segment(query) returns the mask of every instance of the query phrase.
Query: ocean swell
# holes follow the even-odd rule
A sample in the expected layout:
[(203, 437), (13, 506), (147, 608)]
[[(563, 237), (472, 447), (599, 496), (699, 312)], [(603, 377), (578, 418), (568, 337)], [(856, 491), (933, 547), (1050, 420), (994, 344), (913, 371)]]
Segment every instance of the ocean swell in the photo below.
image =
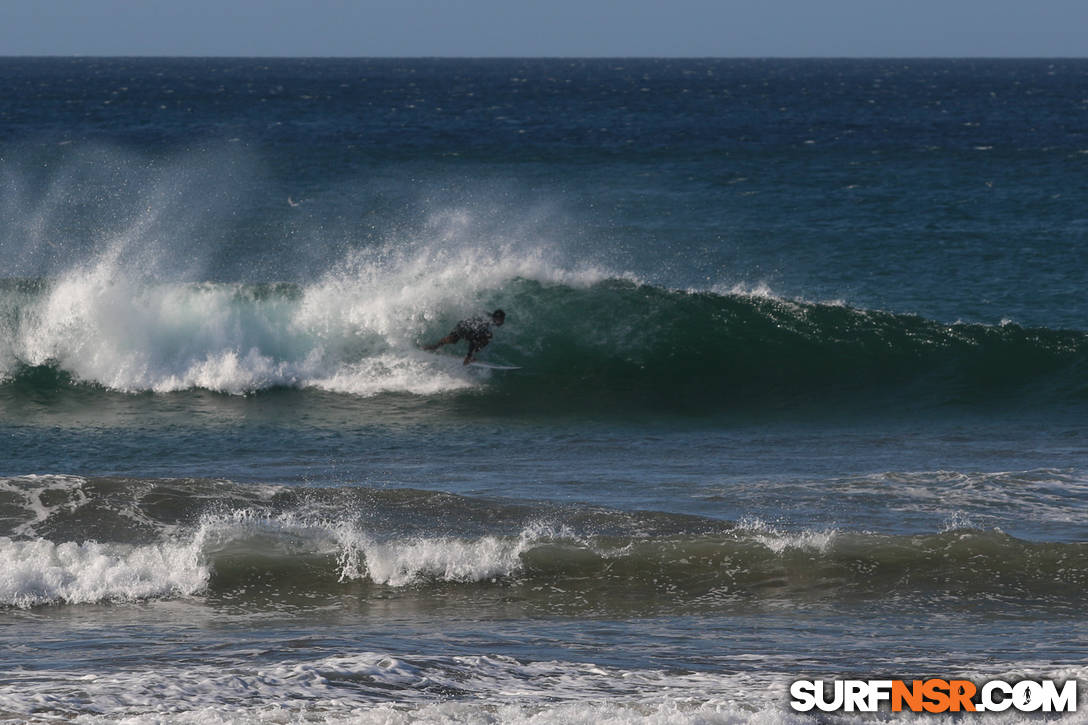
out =
[[(54, 281), (24, 281), (0, 286), (0, 379), (27, 389), (85, 384), (113, 391), (164, 393), (198, 389), (238, 395), (285, 387), (366, 396), (395, 392), (424, 397), (470, 391), (475, 399), (508, 405), (512, 399), (536, 409), (649, 405), (666, 409), (714, 410), (745, 403), (772, 404), (884, 394), (936, 403), (990, 401), (1014, 395), (1044, 403), (1085, 398), (1084, 375), (1088, 367), (1088, 334), (1077, 331), (932, 321), (912, 315), (777, 298), (772, 295), (674, 290), (588, 272), (578, 277), (537, 263), (536, 278), (496, 276), (467, 291), (445, 272), (428, 275), (423, 259), (395, 264), (391, 279), (359, 261), (313, 285), (151, 284), (118, 280), (96, 271)], [(502, 305), (509, 316), (483, 357), (523, 367), (516, 374), (490, 375), (461, 367), (456, 345), (448, 354), (426, 354), (419, 347), (444, 335), (459, 317)], [(463, 272), (475, 261), (461, 260)]]
[(627, 512), (587, 507), (548, 508), (412, 490), (320, 489), (240, 486), (229, 482), (98, 479), (59, 476), (0, 479), (0, 606), (24, 607), (197, 596), (237, 600), (358, 596), (366, 599), (405, 595), (422, 601), (497, 596), (534, 607), (610, 611), (655, 606), (726, 606), (758, 600), (825, 601), (855, 599), (897, 602), (933, 598), (974, 602), (1039, 604), (1057, 612), (1081, 606), (1079, 594), (1088, 584), (1088, 544), (1073, 542), (1034, 542), (953, 522), (945, 531), (902, 535), (832, 529), (783, 529), (755, 519), (731, 522), (659, 512)]

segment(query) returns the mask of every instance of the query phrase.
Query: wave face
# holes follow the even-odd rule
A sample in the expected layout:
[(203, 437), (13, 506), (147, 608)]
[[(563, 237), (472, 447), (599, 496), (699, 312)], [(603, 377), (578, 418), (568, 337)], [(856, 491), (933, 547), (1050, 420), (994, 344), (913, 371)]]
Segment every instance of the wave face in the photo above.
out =
[[(288, 386), (370, 397), (387, 392), (426, 396), (469, 391), (543, 407), (649, 404), (669, 408), (715, 409), (744, 402), (786, 402), (881, 392), (938, 403), (1002, 399), (1013, 393), (1044, 402), (1085, 398), (1088, 363), (1088, 335), (1081, 332), (1005, 325), (944, 324), (914, 316), (737, 291), (678, 291), (609, 276), (595, 269), (574, 273), (532, 257), (509, 256), (480, 276), (483, 251), (441, 260), (435, 251), (390, 263), (368, 253), (312, 284), (162, 284), (128, 280), (102, 265), (57, 279), (10, 282), (0, 287), (0, 375), (6, 386), (29, 390), (86, 384), (114, 391), (164, 393), (196, 389), (239, 395)], [(502, 306), (509, 318), (484, 357), (524, 367), (518, 374), (489, 376), (461, 368), (457, 346), (436, 357), (418, 347), (445, 334), (460, 317)]]
[(730, 522), (659, 512), (624, 512), (601, 508), (515, 503), (404, 489), (258, 487), (206, 480), (142, 480), (53, 476), (12, 478), (0, 480), (0, 560), (0, 606), (18, 607), (199, 596), (260, 606), (273, 599), (312, 607), (315, 599), (344, 596), (434, 598), (470, 605), (503, 598), (546, 611), (610, 614), (627, 611), (704, 611), (762, 601), (874, 600), (899, 605), (949, 599), (1046, 607), (1051, 612), (1076, 611), (1088, 579), (1088, 544), (1028, 542), (995, 530), (957, 529), (912, 536), (825, 530), (782, 530), (757, 520)]
[[(535, 338), (522, 341), (534, 354), (513, 360), (546, 371), (549, 389), (571, 390), (575, 396), (602, 395), (696, 408), (742, 402), (792, 401), (862, 392), (887, 391), (928, 396), (936, 402), (1003, 396), (1012, 391), (1084, 394), (1083, 376), (1088, 360), (1088, 337), (1084, 333), (1022, 328), (1016, 325), (943, 324), (910, 315), (852, 308), (844, 305), (785, 300), (765, 293), (669, 290), (622, 280), (607, 280), (585, 288), (551, 287), (530, 282), (517, 284), (510, 306), (530, 310)], [(532, 378), (517, 377), (510, 386), (522, 388), (537, 384)]]

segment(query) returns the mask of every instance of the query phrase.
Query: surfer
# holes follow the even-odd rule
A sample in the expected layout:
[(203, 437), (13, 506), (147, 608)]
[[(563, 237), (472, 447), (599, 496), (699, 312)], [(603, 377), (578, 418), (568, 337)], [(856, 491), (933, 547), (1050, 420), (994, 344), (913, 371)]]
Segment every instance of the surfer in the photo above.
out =
[(502, 326), (506, 316), (502, 309), (498, 309), (490, 314), (489, 319), (484, 317), (475, 317), (466, 319), (459, 322), (450, 334), (433, 344), (424, 346), (424, 350), (433, 351), (444, 345), (458, 342), (461, 338), (467, 340), (469, 344), (468, 352), (463, 364), (467, 365), (475, 359), (475, 353), (491, 342), (492, 335), (491, 326)]

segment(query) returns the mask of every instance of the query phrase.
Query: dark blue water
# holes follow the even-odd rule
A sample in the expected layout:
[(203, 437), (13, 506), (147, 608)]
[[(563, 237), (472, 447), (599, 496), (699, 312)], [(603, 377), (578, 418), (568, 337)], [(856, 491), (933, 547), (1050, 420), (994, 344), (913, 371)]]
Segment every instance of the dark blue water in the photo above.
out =
[[(1088, 108), (1086, 60), (333, 60), (0, 58), (0, 622), (0, 718), (151, 722), (326, 721), (796, 721), (785, 693), (796, 677), (1086, 678), (1083, 592), (1088, 581), (1088, 268)], [(518, 371), (463, 367), (464, 344), (424, 353), (461, 319), (501, 307), (508, 317), (480, 358)]]

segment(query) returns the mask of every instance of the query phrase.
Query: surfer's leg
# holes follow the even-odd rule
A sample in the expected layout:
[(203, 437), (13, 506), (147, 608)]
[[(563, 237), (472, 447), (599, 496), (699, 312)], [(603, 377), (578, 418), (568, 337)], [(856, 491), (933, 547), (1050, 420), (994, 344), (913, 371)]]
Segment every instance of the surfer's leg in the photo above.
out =
[(468, 353), (463, 363), (466, 365), (473, 361), (477, 352), (488, 344), (489, 340), (484, 339), (482, 340), (476, 339), (478, 340), (469, 340), (469, 346)]
[(433, 351), (444, 345), (458, 341), (459, 337), (454, 333), (452, 333), (433, 344), (424, 346), (422, 349), (428, 351)]
[(479, 348), (479, 345), (471, 340), (469, 343), (468, 351), (463, 364), (467, 365), (475, 359), (475, 354)]

